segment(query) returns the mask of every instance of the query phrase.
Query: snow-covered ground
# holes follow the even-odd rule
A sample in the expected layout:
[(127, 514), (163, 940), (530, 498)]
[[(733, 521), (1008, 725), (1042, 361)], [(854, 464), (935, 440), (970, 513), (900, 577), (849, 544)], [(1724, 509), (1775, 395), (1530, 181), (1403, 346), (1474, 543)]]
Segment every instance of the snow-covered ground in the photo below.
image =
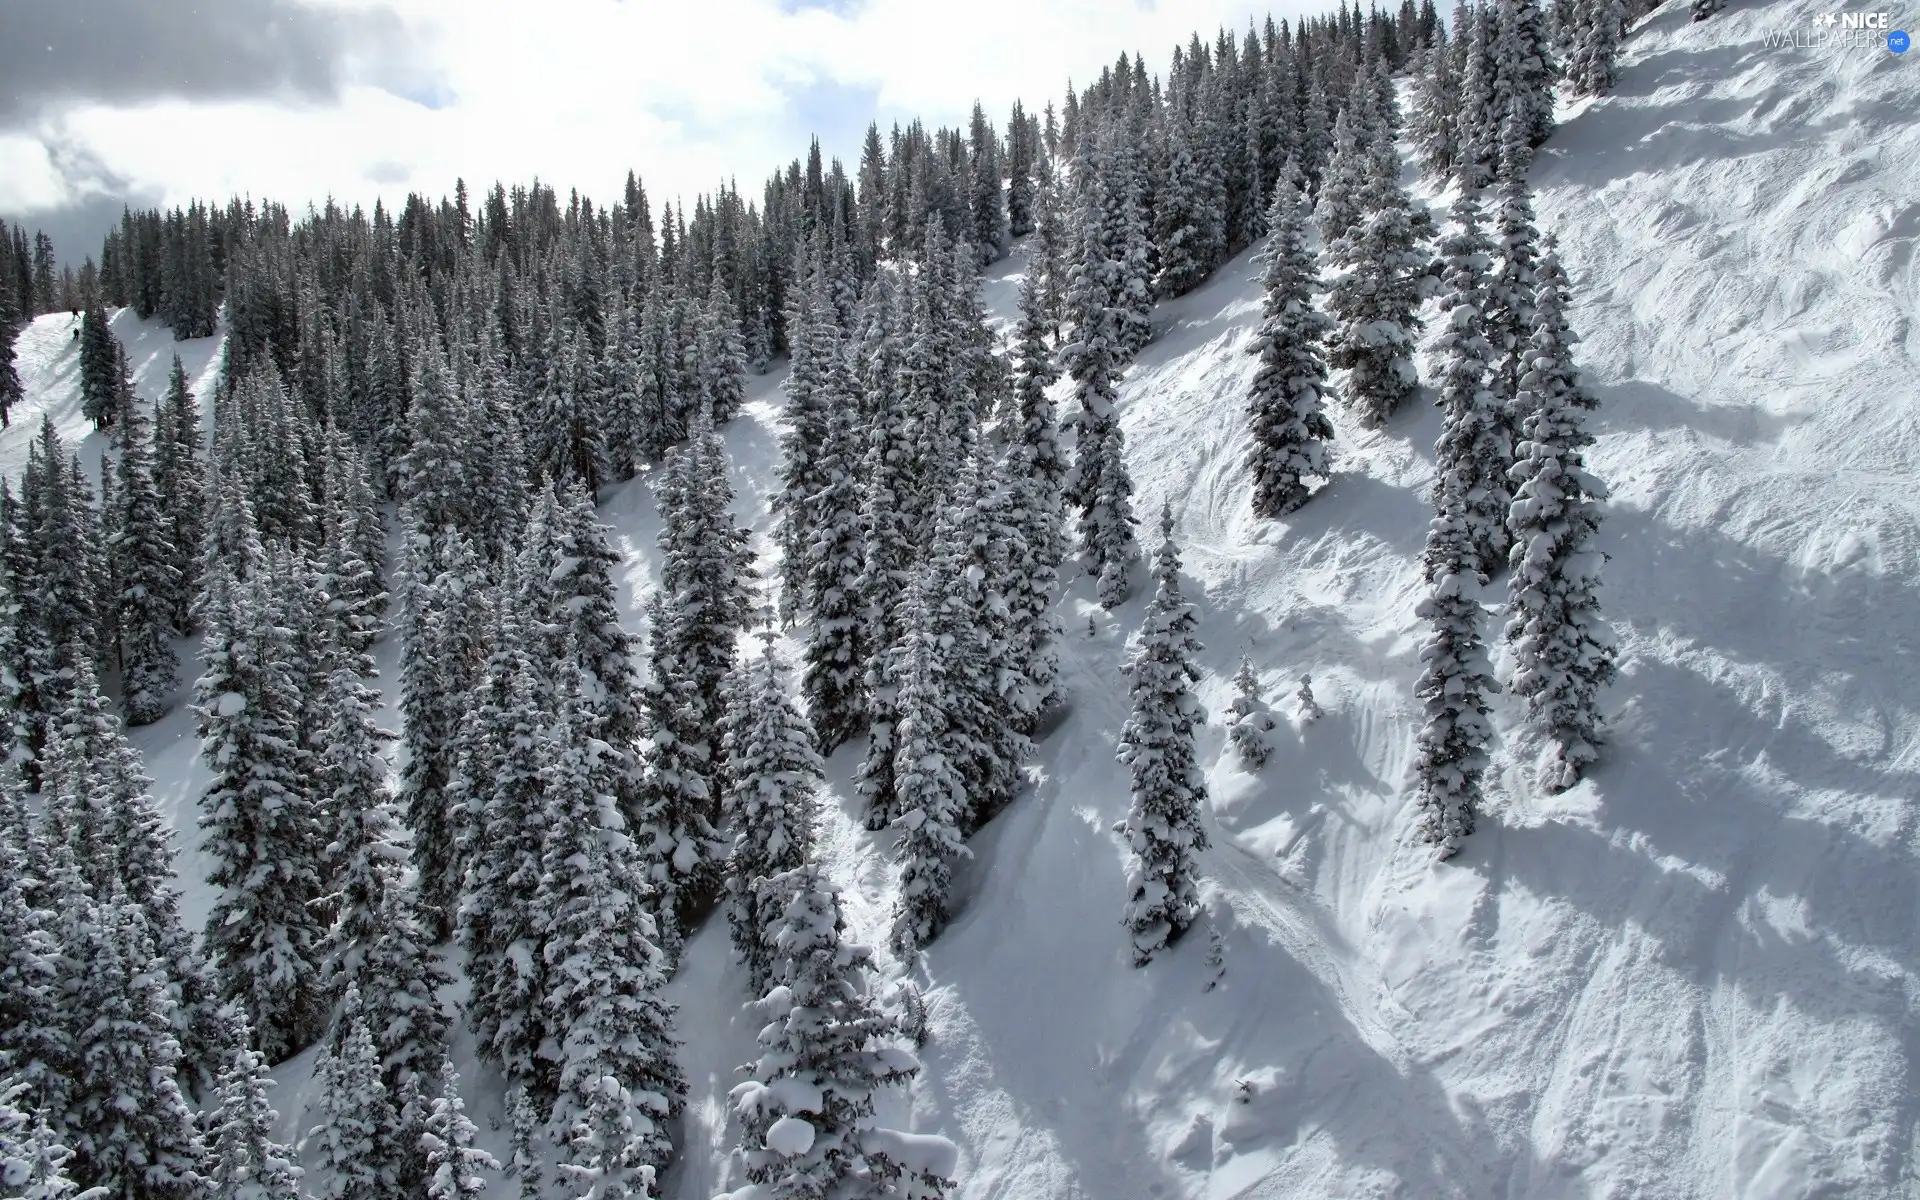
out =
[[(1881, 52), (1764, 49), (1764, 32), (1810, 29), (1815, 4), (1738, 5), (1698, 25), (1672, 0), (1629, 41), (1616, 94), (1570, 110), (1534, 169), (1541, 228), (1557, 232), (1574, 283), (1586, 381), (1602, 398), (1593, 463), (1616, 490), (1600, 543), (1610, 556), (1602, 599), (1622, 641), (1614, 746), (1592, 780), (1558, 797), (1531, 788), (1525, 748), (1503, 740), (1493, 809), (1458, 859), (1437, 867), (1407, 839), (1418, 572), (1438, 418), (1424, 405), (1372, 434), (1340, 422), (1338, 479), (1287, 523), (1250, 518), (1242, 411), (1258, 297), (1249, 256), (1156, 315), (1157, 336), (1127, 378), (1121, 409), (1143, 517), (1172, 502), (1206, 652), (1211, 819), (1206, 926), (1146, 970), (1130, 968), (1120, 926), (1126, 777), (1112, 750), (1127, 704), (1118, 668), (1146, 597), (1106, 615), (1076, 577), (1063, 600), (1072, 713), (1041, 745), (1032, 791), (978, 835), (958, 877), (959, 917), (912, 972), (932, 1010), (925, 1075), (892, 1116), (960, 1142), (964, 1198), (1909, 1196), (1916, 1191), (1920, 960), (1920, 660), (1920, 515), (1912, 485), (1919, 445), (1920, 64)], [(669, 1197), (706, 1200), (728, 1182), (725, 1096), (753, 1047), (743, 988), (716, 922), (695, 937), (674, 985), (692, 1095)], [(857, 750), (835, 756), (822, 846), (859, 936), (879, 944), (892, 890), (886, 838), (861, 829), (847, 786)], [(76, 352), (63, 314), (31, 325), (20, 346), (29, 399), (0, 438), (0, 468), (16, 473), (42, 407), (78, 437)], [(1241, 655), (1250, 655), (1284, 718), (1299, 674), (1311, 671), (1324, 718), (1281, 722), (1274, 759), (1256, 776), (1237, 767), (1219, 725)], [(199, 772), (189, 718), (179, 712), (134, 735), (181, 830), (190, 923), (209, 907), (191, 826)], [(727, 432), (743, 514), (764, 540), (777, 443), (778, 376), (770, 376)], [(657, 515), (645, 479), (613, 491), (603, 510), (628, 558), (630, 629), (651, 576)], [(159, 393), (173, 346), (162, 328), (117, 315), (144, 396)], [(305, 1059), (279, 1068), (284, 1129), (304, 1128)], [(498, 1117), (497, 1085), (461, 1053), (479, 1123)], [(988, 302), (1005, 317), (1024, 263), (1018, 251), (987, 281)], [(178, 346), (193, 378), (209, 380), (216, 340)], [(1209, 929), (1223, 938), (1225, 979), (1207, 992)]]

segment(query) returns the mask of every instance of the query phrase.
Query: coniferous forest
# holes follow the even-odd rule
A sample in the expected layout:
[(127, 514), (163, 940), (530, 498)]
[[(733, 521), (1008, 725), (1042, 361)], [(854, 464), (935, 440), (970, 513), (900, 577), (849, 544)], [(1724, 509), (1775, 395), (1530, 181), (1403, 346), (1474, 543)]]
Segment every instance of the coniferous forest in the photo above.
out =
[[(1571, 787), (1605, 744), (1596, 695), (1615, 673), (1592, 544), (1607, 487), (1584, 466), (1590, 396), (1569, 357), (1569, 280), (1530, 206), (1530, 157), (1552, 129), (1555, 92), (1603, 93), (1636, 1), (1403, 4), (1194, 37), (1156, 72), (1132, 53), (1055, 102), (949, 128), (871, 126), (852, 165), (810, 148), (759, 188), (656, 203), (636, 172), (607, 200), (533, 181), (361, 209), (235, 199), (125, 215), (94, 259), (57, 272), (48, 240), (0, 226), (0, 415), (21, 398), (10, 332), (37, 313), (77, 311), (84, 413), (110, 441), (109, 470), (94, 479), (47, 420), (21, 476), (0, 485), (0, 685), (10, 753), (0, 788), (0, 1167), (8, 1196), (272, 1197), (649, 1196), (673, 1161), (686, 1087), (666, 984), (702, 923), (723, 921), (765, 1028), (733, 1100), (749, 1197), (943, 1196), (952, 1185), (952, 1146), (882, 1126), (875, 1098), (915, 1077), (916, 996), (879, 998), (815, 843), (825, 757), (850, 747), (867, 826), (897, 839), (890, 950), (909, 962), (954, 920), (953, 873), (974, 835), (1020, 797), (1035, 741), (1062, 707), (1060, 581), (1085, 572), (1106, 609), (1151, 595), (1125, 675), (1129, 893), (1112, 897), (1133, 961), (1144, 967), (1194, 923), (1206, 780), (1195, 764), (1197, 640), (1171, 514), (1137, 513), (1116, 387), (1155, 332), (1150, 313), (1255, 246), (1262, 293), (1244, 469), (1258, 518), (1295, 513), (1332, 474), (1335, 408), (1365, 427), (1390, 422), (1426, 386), (1445, 416), (1422, 568), (1418, 832), (1444, 858), (1473, 833), (1489, 739), (1488, 696), (1510, 688), (1554, 753), (1548, 788)], [(181, 919), (173, 837), (125, 734), (188, 705), (206, 771), (195, 831), (220, 897), (203, 929)], [(736, 515), (724, 435), (754, 377), (787, 363), (772, 556), (757, 558)], [(620, 556), (595, 508), (608, 489), (641, 475), (659, 500), (658, 581), (641, 628), (622, 626)], [(108, 315), (123, 306), (187, 339), (225, 333), (216, 383), (197, 394), (177, 359), (165, 394), (139, 395)], [(477, 1147), (448, 1048), (462, 1026), (509, 1087), (514, 1156), (502, 1163)], [(294, 1147), (274, 1141), (270, 1069), (317, 1045), (323, 1120)], [(1022, 238), (1031, 262), (1009, 330), (988, 324), (979, 279)], [(1250, 666), (1226, 724), (1249, 770), (1265, 763), (1272, 720)], [(1495, 679), (1480, 588), (1505, 574), (1512, 678)], [(374, 646), (397, 643), (398, 729), (380, 727)], [(1402, 154), (1459, 198), (1438, 214), (1409, 195)]]

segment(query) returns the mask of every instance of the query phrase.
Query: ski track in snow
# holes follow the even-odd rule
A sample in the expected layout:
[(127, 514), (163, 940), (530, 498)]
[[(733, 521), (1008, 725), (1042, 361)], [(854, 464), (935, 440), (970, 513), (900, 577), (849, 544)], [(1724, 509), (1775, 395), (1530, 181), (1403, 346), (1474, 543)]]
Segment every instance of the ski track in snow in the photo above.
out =
[[(1121, 389), (1144, 538), (1163, 499), (1172, 503), (1202, 641), (1212, 819), (1203, 925), (1221, 932), (1226, 974), (1210, 992), (1203, 927), (1144, 971), (1130, 968), (1121, 928), (1127, 779), (1112, 750), (1128, 704), (1119, 667), (1147, 596), (1104, 614), (1071, 564), (1062, 605), (1071, 713), (1042, 742), (1028, 793), (978, 835), (956, 874), (956, 922), (911, 969), (884, 949), (893, 880), (889, 835), (866, 832), (850, 787), (858, 746), (831, 758), (820, 840), (857, 937), (875, 946), (881, 992), (910, 976), (927, 997), (932, 1035), (921, 1080), (881, 1115), (959, 1141), (965, 1200), (1293, 1197), (1898, 1197), (1915, 1191), (1920, 740), (1914, 637), (1920, 626), (1920, 521), (1910, 485), (1919, 452), (1920, 92), (1912, 63), (1879, 54), (1764, 49), (1763, 32), (1808, 27), (1812, 3), (1737, 6), (1697, 25), (1671, 1), (1626, 43), (1617, 93), (1571, 106), (1534, 167), (1540, 228), (1558, 233), (1574, 287), (1584, 380), (1602, 399), (1592, 464), (1612, 485), (1603, 604), (1622, 641), (1613, 747), (1592, 779), (1561, 797), (1537, 793), (1511, 699), (1502, 696), (1490, 811), (1457, 860), (1437, 867), (1407, 841), (1419, 574), (1437, 417), (1424, 401), (1376, 432), (1338, 424), (1338, 477), (1288, 522), (1251, 519), (1242, 408), (1259, 297), (1251, 255), (1155, 314), (1156, 334)], [(733, 1182), (727, 1100), (757, 1027), (717, 918), (697, 932), (672, 987), (692, 1094), (666, 1196), (702, 1200)], [(102, 446), (80, 417), (69, 316), (36, 320), (19, 342), (27, 398), (0, 439), (0, 469), (16, 477), (44, 409), (96, 474)], [(180, 835), (185, 919), (197, 927), (211, 906), (192, 808), (205, 779), (183, 705), (133, 736)], [(766, 569), (780, 402), (778, 372), (752, 381), (746, 411), (726, 431), (739, 501)], [(659, 519), (646, 478), (610, 490), (601, 511), (624, 555), (627, 628), (639, 634)], [(1240, 770), (1219, 723), (1240, 656), (1251, 655), (1280, 721), (1273, 760), (1256, 776)], [(113, 317), (144, 398), (160, 394), (175, 349), (204, 395), (218, 361), (218, 338), (182, 343), (124, 310)], [(484, 1145), (504, 1155), (500, 1083), (455, 1042)], [(311, 1052), (277, 1068), (283, 1136), (312, 1124)], [(1010, 318), (1024, 261), (1019, 251), (989, 270), (983, 297), (998, 322)], [(1302, 726), (1292, 694), (1307, 671), (1326, 716)], [(378, 648), (390, 727), (398, 649), (391, 635)]]

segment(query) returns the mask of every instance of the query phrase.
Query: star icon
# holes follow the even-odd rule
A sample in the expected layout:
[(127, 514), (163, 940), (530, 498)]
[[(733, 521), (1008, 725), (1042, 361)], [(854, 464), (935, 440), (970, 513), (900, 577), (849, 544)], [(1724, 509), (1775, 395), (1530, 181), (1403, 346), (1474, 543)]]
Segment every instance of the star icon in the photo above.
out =
[(1837, 23), (1837, 19), (1834, 13), (1822, 13), (1815, 16), (1815, 24), (1823, 26), (1832, 26)]

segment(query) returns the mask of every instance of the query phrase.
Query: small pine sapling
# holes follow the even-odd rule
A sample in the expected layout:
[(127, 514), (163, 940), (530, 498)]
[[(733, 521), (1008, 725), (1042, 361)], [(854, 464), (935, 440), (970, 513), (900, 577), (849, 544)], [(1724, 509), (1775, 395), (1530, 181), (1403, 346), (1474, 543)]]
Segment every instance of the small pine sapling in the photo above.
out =
[(1324, 710), (1316, 700), (1312, 691), (1310, 674), (1302, 674), (1300, 681), (1300, 687), (1296, 695), (1296, 699), (1299, 706), (1301, 722), (1308, 723), (1316, 720), (1324, 715)]
[(1267, 735), (1276, 727), (1276, 722), (1263, 700), (1261, 687), (1248, 659), (1244, 658), (1235, 679), (1236, 695), (1229, 707), (1229, 736), (1243, 766), (1250, 771), (1259, 769), (1269, 760), (1273, 747)]

